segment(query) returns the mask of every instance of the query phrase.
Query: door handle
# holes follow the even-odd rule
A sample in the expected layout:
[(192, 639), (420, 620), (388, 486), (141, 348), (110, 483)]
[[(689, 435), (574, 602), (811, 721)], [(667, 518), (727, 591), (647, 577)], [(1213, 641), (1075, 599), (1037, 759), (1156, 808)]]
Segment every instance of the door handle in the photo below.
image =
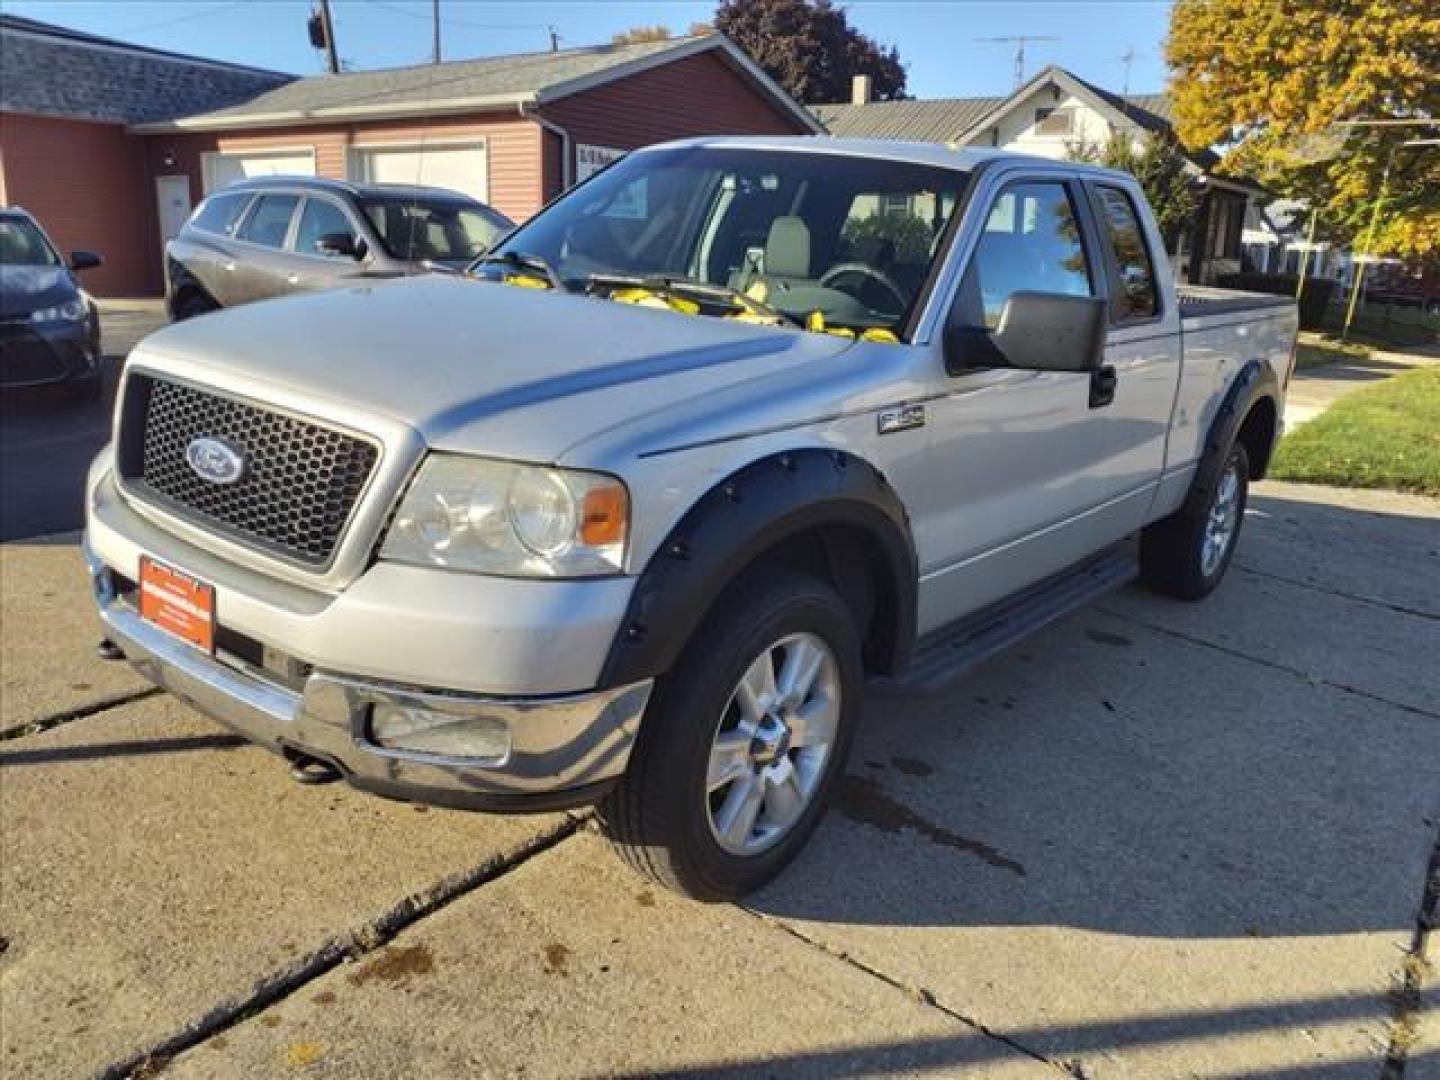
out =
[(221, 265), (224, 270), (228, 272), (233, 272), (236, 268), (236, 263), (232, 261), (224, 261)]
[(288, 284), (293, 286), (299, 284), (300, 280), (299, 274), (291, 273), (286, 278)]
[(1116, 370), (1113, 365), (1106, 364), (1093, 371), (1091, 375), (1089, 393), (1089, 405), (1092, 409), (1107, 406), (1113, 402), (1118, 380)]

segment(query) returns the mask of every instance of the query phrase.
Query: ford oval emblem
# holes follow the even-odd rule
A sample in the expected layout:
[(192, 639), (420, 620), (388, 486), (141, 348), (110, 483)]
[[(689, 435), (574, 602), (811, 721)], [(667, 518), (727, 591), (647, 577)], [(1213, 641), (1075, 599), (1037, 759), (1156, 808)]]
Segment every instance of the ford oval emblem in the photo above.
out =
[(186, 447), (185, 458), (191, 469), (202, 479), (217, 484), (232, 484), (240, 480), (245, 475), (246, 459), (243, 452), (220, 438), (208, 436), (201, 436), (192, 440)]

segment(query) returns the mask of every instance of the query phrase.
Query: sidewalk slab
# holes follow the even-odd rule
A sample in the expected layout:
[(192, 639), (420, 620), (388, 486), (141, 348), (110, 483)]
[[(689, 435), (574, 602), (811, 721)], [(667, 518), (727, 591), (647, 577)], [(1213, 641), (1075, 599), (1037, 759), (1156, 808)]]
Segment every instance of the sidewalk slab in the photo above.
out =
[(289, 998), (179, 1057), (166, 1072), (177, 1077), (240, 1078), (279, 1074), (304, 1061), (306, 1076), (521, 1076), (530, 1077), (691, 1076), (854, 1076), (938, 1074), (983, 1078), (1054, 1078), (1058, 1071), (978, 1032), (903, 992), (730, 906), (701, 906), (648, 886), (616, 861), (599, 837), (583, 832), (411, 928), (375, 954), (336, 969)]
[(94, 653), (101, 634), (76, 533), (0, 545), (0, 685), (0, 732), (123, 694), (138, 692), (150, 685), (124, 663), (102, 661)]
[(93, 1074), (185, 1029), (219, 1006), (244, 1001), (261, 981), (298, 967), (328, 944), (345, 941), (406, 901), (519, 848), (563, 822), (558, 815), (506, 818), (416, 808), (354, 792), (344, 786), (304, 787), (290, 781), (281, 758), (242, 743), (169, 697), (157, 697), (0, 744), (0, 934), (8, 941), (0, 961), (0, 1059), (8, 1076), (75, 1076)]
[(1437, 722), (1091, 612), (1071, 618), (985, 667), (945, 699), (871, 703), (842, 799), (790, 873), (752, 901), (757, 910), (815, 940), (934, 995), (936, 1001), (1054, 1059), (1078, 1062), (1088, 1077), (1204, 1077), (1301, 1074), (1378, 1075), (1389, 1035), (1386, 993), (1409, 941), (1440, 794), (1434, 756)]
[(1268, 481), (1252, 486), (1249, 511), (1233, 566), (1310, 586), (1440, 618), (1440, 500), (1408, 493)]

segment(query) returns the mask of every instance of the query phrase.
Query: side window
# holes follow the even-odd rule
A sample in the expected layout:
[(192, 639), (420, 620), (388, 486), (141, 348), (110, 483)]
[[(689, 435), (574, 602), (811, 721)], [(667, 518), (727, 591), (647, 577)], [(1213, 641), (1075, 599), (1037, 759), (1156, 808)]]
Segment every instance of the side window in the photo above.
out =
[(247, 193), (231, 193), (213, 196), (205, 200), (189, 223), (194, 227), (208, 232), (230, 236), (251, 196)]
[(353, 244), (355, 239), (354, 231), (348, 218), (338, 206), (326, 199), (316, 198), (307, 198), (297, 228), (294, 249), (297, 253), (314, 256), (326, 255), (318, 246), (320, 239), (326, 235), (343, 234), (350, 236)]
[(259, 197), (256, 205), (240, 232), (240, 237), (250, 242), (274, 248), (283, 248), (291, 218), (299, 201), (299, 195), (266, 194)]
[(1135, 208), (1128, 194), (1117, 188), (1103, 186), (1098, 189), (1105, 224), (1120, 279), (1111, 305), (1111, 321), (1116, 322), (1153, 317), (1159, 311), (1155, 273)]
[(1052, 181), (1029, 181), (1012, 184), (1002, 191), (987, 216), (985, 227), (962, 280), (958, 302), (966, 325), (996, 328), (1008, 298), (1016, 292), (1027, 291), (1084, 296), (1094, 295), (1090, 271), (1074, 209), (1066, 185)]

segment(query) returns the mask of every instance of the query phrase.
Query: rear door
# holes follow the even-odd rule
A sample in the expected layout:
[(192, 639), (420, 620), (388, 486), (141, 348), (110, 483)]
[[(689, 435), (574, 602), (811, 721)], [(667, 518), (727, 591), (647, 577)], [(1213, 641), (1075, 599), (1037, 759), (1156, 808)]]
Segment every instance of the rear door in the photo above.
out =
[(234, 246), (237, 302), (250, 302), (284, 294), (296, 287), (289, 279), (294, 276), (293, 254), (287, 250), (302, 198), (297, 192), (265, 191), (256, 198), (238, 229)]
[[(1104, 270), (1109, 281), (1110, 305), (1106, 360), (1116, 373), (1116, 399), (1108, 429), (1109, 467), (1120, 490), (1136, 490), (1157, 484), (1163, 468), (1180, 373), (1181, 347), (1179, 314), (1161, 284), (1160, 275), (1169, 271), (1163, 243), (1145, 210), (1141, 192), (1133, 185), (1120, 182), (1086, 180), (1084, 184), (1093, 208)], [(1149, 508), (1148, 501), (1132, 505), (1128, 529), (1139, 528)]]

